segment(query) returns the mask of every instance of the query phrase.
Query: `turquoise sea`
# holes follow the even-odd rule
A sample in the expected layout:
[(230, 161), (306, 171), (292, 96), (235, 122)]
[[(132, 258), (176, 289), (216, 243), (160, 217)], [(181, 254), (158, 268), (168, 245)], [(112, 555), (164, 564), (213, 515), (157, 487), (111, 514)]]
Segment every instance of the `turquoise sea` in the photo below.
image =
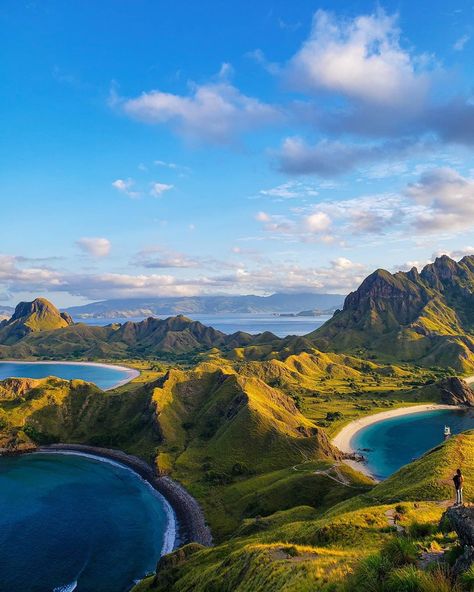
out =
[(80, 379), (95, 383), (100, 389), (107, 390), (113, 388), (122, 383), (127, 382), (139, 374), (133, 369), (118, 366), (95, 364), (73, 363), (41, 362), (32, 362), (0, 361), (0, 380), (11, 377), (34, 378), (43, 378), (49, 376), (54, 376), (68, 380), (75, 379)]
[(125, 592), (129, 590), (135, 581), (153, 570), (162, 552), (171, 550), (174, 542), (174, 517), (170, 507), (162, 496), (131, 470), (115, 463), (75, 454), (37, 453), (16, 457), (0, 457), (0, 592)]
[(367, 459), (367, 465), (370, 471), (379, 479), (385, 479), (397, 470), (423, 454), (443, 441), (445, 425), (449, 426), (453, 434), (474, 428), (474, 411), (454, 410), (439, 410), (424, 412), (387, 419), (366, 427), (355, 434), (350, 443), (353, 449), (360, 450)]

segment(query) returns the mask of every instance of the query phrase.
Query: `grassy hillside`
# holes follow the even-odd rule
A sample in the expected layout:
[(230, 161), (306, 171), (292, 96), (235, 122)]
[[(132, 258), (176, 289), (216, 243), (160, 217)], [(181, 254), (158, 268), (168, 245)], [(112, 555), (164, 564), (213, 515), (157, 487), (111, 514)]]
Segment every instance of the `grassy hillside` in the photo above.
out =
[[(449, 562), (456, 558), (457, 540), (453, 533), (444, 533), (438, 526), (448, 496), (453, 496), (447, 481), (455, 467), (461, 462), (466, 476), (465, 487), (468, 499), (472, 500), (474, 493), (474, 433), (470, 432), (453, 438), (415, 463), (393, 475), (390, 479), (355, 497), (334, 506), (323, 515), (309, 506), (300, 506), (277, 512), (265, 518), (247, 519), (231, 539), (211, 549), (201, 549), (197, 546), (188, 546), (162, 559), (156, 576), (148, 578), (134, 588), (134, 592), (226, 592), (256, 590), (260, 592), (281, 591), (307, 592), (315, 590), (342, 592), (385, 591), (389, 592), (445, 590), (469, 590), (460, 580), (456, 583), (449, 578)], [(435, 555), (443, 552), (446, 565), (442, 570), (424, 571), (421, 561), (427, 551)], [(402, 534), (397, 533), (393, 523), (394, 514)]]
[(359, 288), (346, 298), (343, 309), (319, 329), (307, 336), (318, 348), (325, 350), (358, 352), (362, 357), (413, 362), (427, 366), (453, 367), (460, 372), (468, 372), (474, 370), (474, 316), (471, 311), (474, 297), (474, 257), (468, 256), (457, 262), (444, 255), (436, 260), (433, 264), (426, 266), (419, 274), (415, 268), (409, 272), (392, 274), (384, 270), (378, 270), (365, 279)]

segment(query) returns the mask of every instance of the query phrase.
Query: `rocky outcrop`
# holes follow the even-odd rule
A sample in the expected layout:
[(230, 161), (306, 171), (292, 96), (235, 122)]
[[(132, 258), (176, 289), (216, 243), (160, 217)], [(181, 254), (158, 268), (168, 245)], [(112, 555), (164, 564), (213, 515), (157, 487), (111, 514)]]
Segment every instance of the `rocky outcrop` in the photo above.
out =
[(474, 407), (474, 392), (465, 381), (456, 377), (449, 377), (439, 382), (437, 386), (439, 387), (441, 395), (441, 402), (445, 404), (460, 405)]
[(453, 569), (457, 575), (469, 569), (474, 562), (474, 507), (455, 506), (448, 509), (442, 516), (441, 523), (442, 528), (447, 522), (453, 530), (458, 534), (459, 542), (463, 549), (463, 553), (457, 559)]

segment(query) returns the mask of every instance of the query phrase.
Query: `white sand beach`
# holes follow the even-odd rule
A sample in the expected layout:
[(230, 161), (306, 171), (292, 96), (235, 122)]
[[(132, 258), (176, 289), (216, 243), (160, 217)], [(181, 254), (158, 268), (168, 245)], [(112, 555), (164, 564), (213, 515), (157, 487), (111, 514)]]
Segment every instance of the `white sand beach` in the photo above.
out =
[[(394, 409), (359, 418), (346, 425), (342, 429), (332, 440), (332, 444), (342, 452), (350, 454), (356, 452), (351, 446), (351, 441), (355, 434), (364, 428), (375, 423), (396, 417), (418, 413), (441, 410), (445, 410), (462, 409), (463, 407), (451, 405), (433, 404), (424, 404), (420, 405), (416, 405)], [(374, 478), (364, 463), (346, 458), (344, 462), (356, 470)]]

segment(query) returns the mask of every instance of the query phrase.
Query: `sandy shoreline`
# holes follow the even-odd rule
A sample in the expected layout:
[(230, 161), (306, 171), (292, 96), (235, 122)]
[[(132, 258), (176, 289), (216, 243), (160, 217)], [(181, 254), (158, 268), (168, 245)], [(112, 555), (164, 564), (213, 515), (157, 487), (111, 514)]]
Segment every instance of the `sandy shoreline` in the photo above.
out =
[[(342, 452), (346, 454), (352, 454), (356, 452), (351, 446), (351, 441), (358, 432), (368, 426), (392, 418), (424, 412), (442, 410), (465, 409), (464, 407), (454, 405), (432, 404), (424, 404), (420, 405), (415, 405), (408, 407), (403, 407), (382, 412), (360, 418), (351, 422), (342, 428), (340, 432), (330, 442)], [(345, 459), (344, 462), (356, 470), (363, 473), (376, 480), (374, 476), (363, 462), (349, 459)]]
[(16, 360), (0, 360), (0, 364), (26, 364), (30, 365), (41, 364), (48, 364), (78, 366), (90, 366), (102, 368), (110, 368), (127, 372), (127, 376), (112, 386), (102, 390), (107, 391), (112, 390), (130, 382), (139, 376), (140, 376), (140, 371), (126, 366), (109, 363), (87, 362), (71, 361), (39, 360), (24, 360), (18, 359)]
[(212, 534), (206, 523), (203, 512), (198, 502), (183, 487), (168, 476), (159, 476), (153, 468), (143, 460), (119, 450), (76, 444), (51, 444), (51, 445), (39, 447), (37, 452), (48, 452), (65, 453), (70, 452), (99, 457), (103, 459), (114, 461), (131, 469), (139, 475), (164, 497), (173, 510), (176, 517), (176, 538), (179, 545), (194, 542), (207, 546), (212, 546)]

